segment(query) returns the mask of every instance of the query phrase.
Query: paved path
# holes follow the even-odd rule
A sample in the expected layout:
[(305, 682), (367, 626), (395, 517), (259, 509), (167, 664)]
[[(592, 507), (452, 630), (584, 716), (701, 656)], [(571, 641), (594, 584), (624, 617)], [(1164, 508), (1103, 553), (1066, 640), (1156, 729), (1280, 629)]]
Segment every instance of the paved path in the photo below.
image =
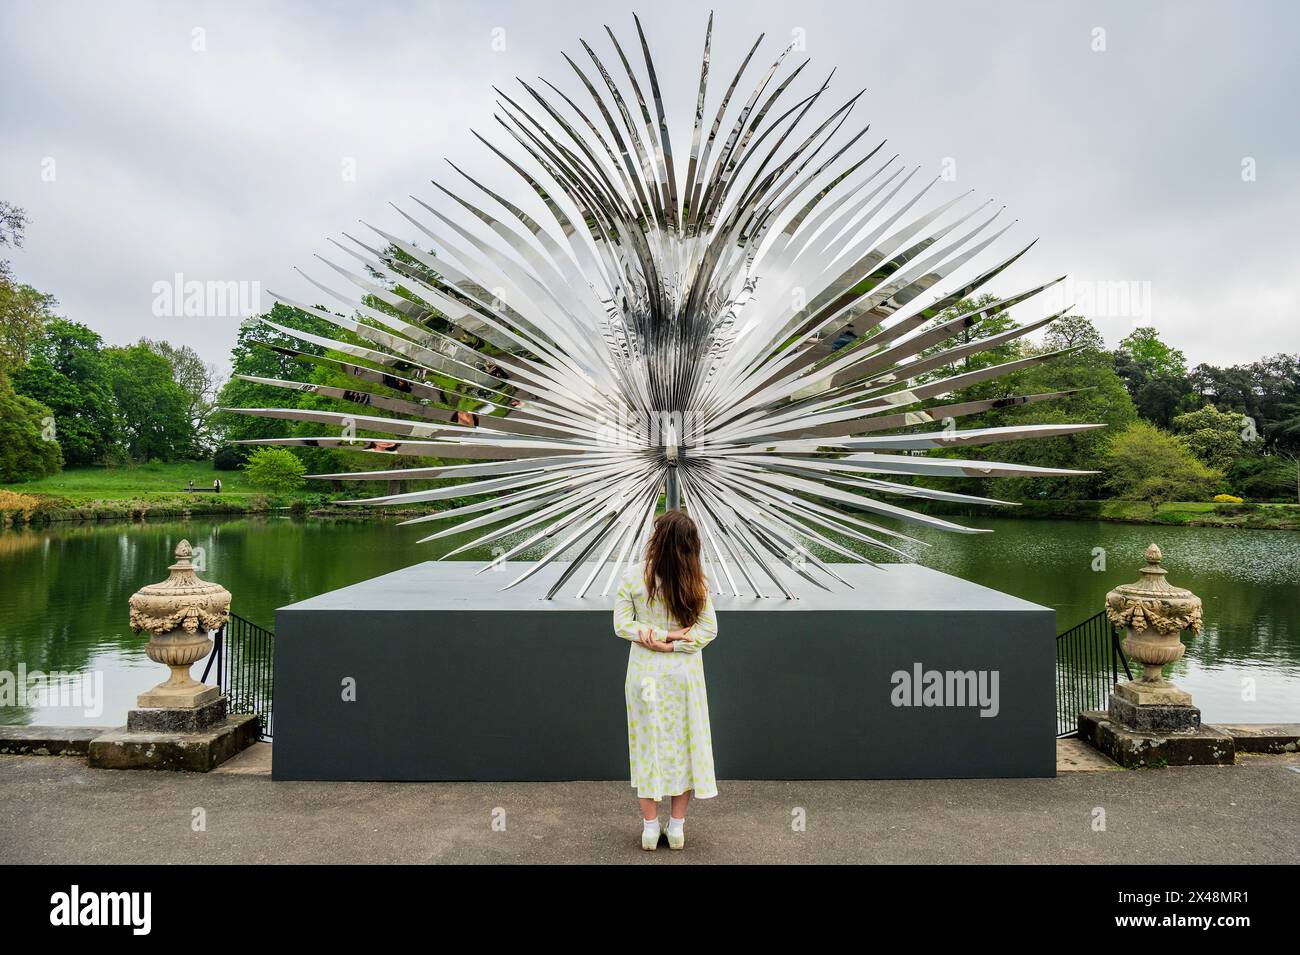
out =
[[(1239, 765), (1125, 772), (1072, 772), (1041, 780), (721, 782), (719, 798), (693, 806), (685, 853), (643, 853), (637, 848), (638, 818), (628, 786), (609, 782), (480, 784), (278, 783), (257, 772), (196, 774), (91, 769), (75, 758), (0, 757), (0, 862), (43, 863), (206, 862), (639, 862), (659, 864), (693, 862), (1121, 863), (1300, 863), (1300, 756), (1246, 757)], [(206, 814), (206, 832), (192, 832), (191, 821), (199, 807)], [(806, 812), (806, 832), (791, 831), (796, 809)], [(504, 810), (505, 832), (492, 829), (495, 810)], [(1105, 832), (1093, 831), (1097, 809), (1105, 812)]]

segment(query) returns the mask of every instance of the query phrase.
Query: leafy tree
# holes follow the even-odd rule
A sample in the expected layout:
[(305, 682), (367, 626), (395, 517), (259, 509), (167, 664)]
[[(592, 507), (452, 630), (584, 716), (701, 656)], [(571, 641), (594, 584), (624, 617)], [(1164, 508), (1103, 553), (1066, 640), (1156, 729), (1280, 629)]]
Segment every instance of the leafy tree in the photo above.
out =
[(1249, 365), (1222, 368), (1206, 364), (1197, 365), (1188, 378), (1201, 404), (1212, 403), (1221, 410), (1238, 412), (1249, 417), (1251, 426), (1260, 442), (1260, 450), (1267, 454), (1277, 452), (1300, 453), (1300, 354), (1278, 354), (1264, 358)]
[(1256, 383), (1251, 368), (1247, 366), (1234, 366), (1230, 368), (1222, 368), (1203, 363), (1198, 365), (1189, 373), (1188, 378), (1199, 407), (1210, 403), (1223, 410), (1234, 410), (1257, 418), (1259, 409), (1256, 391)]
[(223, 444), (213, 454), (213, 466), (215, 470), (228, 471), (238, 470), (244, 463), (247, 453), (246, 447), (228, 444)]
[(1245, 423), (1242, 415), (1219, 411), (1213, 404), (1207, 404), (1203, 408), (1177, 416), (1173, 419), (1173, 430), (1182, 436), (1190, 450), (1204, 463), (1214, 469), (1225, 471), (1230, 467), (1235, 459), (1244, 454), (1243, 434)]
[(142, 339), (141, 343), (167, 361), (174, 381), (186, 397), (186, 413), (189, 424), (191, 451), (198, 458), (215, 450), (212, 419), (215, 412), (218, 386), (218, 374), (214, 365), (205, 362), (191, 346), (176, 346), (167, 342)]
[(1300, 454), (1300, 353), (1294, 354), (1279, 354), (1262, 359), (1249, 365), (1255, 390), (1256, 403), (1254, 412), (1246, 412), (1254, 418), (1266, 451), (1283, 451), (1289, 454)]
[[(297, 407), (300, 395), (294, 391), (242, 380), (239, 375), (304, 382), (311, 373), (311, 366), (264, 346), (278, 346), (316, 355), (323, 355), (324, 349), (281, 334), (258, 320), (263, 317), (284, 326), (295, 327), (319, 336), (331, 336), (339, 330), (327, 323), (277, 302), (266, 315), (246, 320), (241, 324), (231, 356), (232, 373), (218, 393), (217, 405), (221, 408), (258, 407)], [(230, 441), (291, 436), (293, 421), (219, 412), (210, 421), (223, 441)]]
[(4, 276), (0, 276), (0, 370), (12, 371), (26, 363), (38, 341), (43, 337), (46, 323), (55, 316), (53, 310), (58, 302), (53, 296), (42, 293), (28, 285), (14, 283)]
[(261, 447), (254, 450), (249, 456), (245, 465), (245, 470), (251, 483), (256, 487), (273, 492), (288, 492), (303, 486), (306, 467), (292, 451), (281, 447)]
[(1283, 451), (1268, 455), (1252, 454), (1236, 458), (1227, 476), (1228, 485), (1233, 492), (1252, 500), (1263, 501), (1276, 500), (1294, 502), (1300, 501), (1300, 456), (1293, 456)]
[[(956, 421), (962, 429), (1065, 423), (1095, 423), (1109, 426), (1070, 435), (956, 449), (946, 456), (1005, 461), (1043, 467), (1096, 470), (1112, 433), (1137, 421), (1137, 411), (1114, 367), (1113, 357), (1104, 350), (1104, 342), (1090, 321), (1080, 316), (1065, 316), (1050, 325), (1041, 348), (1022, 344), (1016, 354), (1003, 354), (1003, 360), (1075, 347), (1076, 351), (936, 400), (939, 404), (957, 401), (1070, 392), (1059, 397), (1030, 404), (1015, 404)], [(1062, 499), (1089, 499), (1102, 495), (1101, 475), (1082, 476), (985, 479), (981, 483), (933, 481), (923, 482), (951, 490), (1014, 500), (1043, 498)]]
[[(41, 338), (45, 322), (53, 317), (53, 309), (57, 302), (53, 297), (14, 281), (8, 260), (0, 260), (0, 371), (13, 371), (27, 361), (35, 342)], [(0, 248), (21, 247), (28, 220), (25, 210), (0, 200)]]
[[(962, 329), (959, 334), (921, 351), (919, 357), (926, 358), (959, 346), (994, 336), (1018, 327), (1018, 323), (1014, 321), (1006, 311), (1000, 311), (982, 319), (969, 328)], [(1021, 342), (1018, 338), (963, 358), (953, 364), (942, 367), (926, 375), (921, 376), (921, 380), (931, 380), (953, 376), (1015, 359), (1020, 354)], [(937, 326), (969, 313), (991, 305), (999, 300), (999, 295), (985, 294), (972, 299), (964, 299), (939, 314), (928, 324), (927, 328)], [(985, 397), (985, 390), (980, 384), (960, 392), (967, 398)]]
[(1121, 341), (1118, 351), (1137, 364), (1149, 375), (1156, 375), (1185, 377), (1187, 372), (1186, 360), (1182, 351), (1165, 343), (1160, 339), (1158, 331), (1152, 327), (1141, 327), (1134, 330), (1131, 334)]
[(1300, 504), (1300, 453), (1281, 452), (1271, 457), (1280, 462), (1282, 466), (1276, 468), (1275, 473), (1279, 475), (1286, 473), (1290, 479), (1290, 492)]
[(1208, 467), (1196, 458), (1181, 438), (1168, 433), (1146, 421), (1139, 421), (1113, 437), (1101, 461), (1106, 474), (1105, 485), (1121, 499), (1150, 501), (1156, 503), (1173, 500), (1199, 500), (1208, 497), (1223, 476), (1222, 472)]
[(1044, 345), (1048, 351), (1057, 351), (1072, 348), (1078, 348), (1091, 352), (1103, 352), (1105, 348), (1104, 338), (1091, 321), (1085, 317), (1076, 315), (1066, 315), (1057, 319), (1048, 326), (1044, 334)]
[(7, 375), (0, 369), (0, 482), (13, 483), (38, 479), (57, 473), (61, 469), (63, 460), (61, 450), (50, 429), (53, 418), (49, 408), (34, 400), (16, 393)]
[(1169, 427), (1183, 404), (1192, 395), (1192, 386), (1188, 379), (1185, 357), (1181, 351), (1164, 343), (1155, 328), (1141, 327), (1122, 340), (1115, 354), (1115, 368), (1124, 380), (1141, 416), (1163, 427)]
[(105, 349), (104, 353), (114, 394), (120, 411), (124, 448), (128, 457), (135, 461), (163, 460), (171, 461), (190, 456), (193, 449), (193, 431), (187, 413), (187, 395), (173, 379), (171, 365), (145, 342), (131, 346)]
[[(981, 423), (988, 426), (1083, 423), (1102, 424), (1108, 427), (1063, 436), (994, 445), (985, 450), (982, 456), (1031, 465), (1091, 471), (1101, 469), (1103, 456), (1112, 436), (1138, 421), (1138, 412), (1114, 368), (1112, 357), (1106, 352), (1086, 346), (1077, 351), (1010, 375), (1003, 386), (1009, 395), (1030, 395), (1069, 391), (1073, 393), (1035, 404), (1022, 404), (988, 414)], [(1014, 498), (1090, 499), (1102, 496), (1104, 474), (1073, 477), (1011, 478), (988, 482), (985, 488), (995, 496), (1010, 496)], [(1044, 349), (1057, 350), (1045, 342)]]
[[(6, 201), (0, 200), (0, 248), (21, 247), (29, 218), (24, 210)], [(8, 260), (0, 260), (0, 281), (7, 282), (12, 278)]]
[(86, 326), (57, 317), (46, 324), (46, 335), (34, 345), (28, 363), (13, 374), (14, 390), (45, 405), (54, 414), (57, 437), (66, 464), (70, 466), (106, 463), (120, 458), (121, 422), (109, 367), (102, 351), (102, 338)]

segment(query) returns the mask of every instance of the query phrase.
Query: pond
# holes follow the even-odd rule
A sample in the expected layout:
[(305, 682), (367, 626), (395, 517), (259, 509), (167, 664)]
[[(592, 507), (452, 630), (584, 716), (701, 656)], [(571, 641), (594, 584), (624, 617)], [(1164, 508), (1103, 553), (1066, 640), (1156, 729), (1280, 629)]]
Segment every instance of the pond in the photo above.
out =
[[(0, 673), (72, 671), (102, 685), (102, 698), (93, 704), (0, 706), (0, 723), (64, 725), (120, 725), (138, 693), (162, 679), (163, 669), (143, 655), (144, 637), (132, 634), (127, 624), (127, 598), (140, 586), (163, 579), (176, 543), (183, 537), (204, 550), (204, 578), (220, 582), (234, 594), (233, 611), (259, 625), (274, 627), (274, 608), (434, 557), (462, 542), (455, 537), (424, 546), (415, 543), (432, 525), (404, 527), (388, 521), (343, 522), (270, 516), (149, 523), (75, 524), (0, 531)], [(1106, 591), (1137, 579), (1145, 546), (1155, 540), (1164, 551), (1171, 581), (1194, 591), (1204, 600), (1206, 628), (1169, 673), (1193, 695), (1207, 722), (1300, 722), (1300, 533), (1154, 526), (1091, 522), (962, 518), (962, 523), (994, 530), (992, 534), (972, 535), (914, 532), (930, 546), (910, 545), (910, 552), (923, 564), (1055, 609), (1061, 631), (1101, 610)]]

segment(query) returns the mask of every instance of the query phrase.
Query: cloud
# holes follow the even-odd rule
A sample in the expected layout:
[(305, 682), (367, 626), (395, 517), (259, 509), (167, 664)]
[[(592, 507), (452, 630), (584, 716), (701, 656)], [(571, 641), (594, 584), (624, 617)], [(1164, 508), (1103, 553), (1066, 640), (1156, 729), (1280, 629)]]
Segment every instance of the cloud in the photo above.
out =
[[(0, 47), (7, 78), (0, 95), (6, 141), (0, 164), (5, 199), (26, 207), (33, 220), (26, 248), (12, 256), (19, 277), (59, 297), (63, 311), (117, 343), (147, 336), (193, 345), (210, 360), (225, 363), (238, 320), (157, 318), (150, 309), (153, 282), (173, 277), (260, 282), (262, 287), (319, 300), (292, 270), (362, 219), (408, 236), (414, 233), (387, 205), (437, 196), (428, 179), (455, 182), (444, 155), (520, 202), (530, 201), (523, 186), (467, 132), (472, 127), (504, 142), (492, 119), (493, 83), (513, 93), (515, 77), (545, 76), (570, 92), (578, 85), (558, 53), (580, 54), (579, 34), (605, 54), (604, 22), (631, 44), (631, 5), (618, 3), (447, 5), (382, 4), (83, 4), (8, 5), (0, 15)], [(1300, 19), (1289, 3), (1254, 4), (1248, 18), (1211, 3), (1048, 5), (792, 3), (718, 3), (709, 112), (757, 31), (767, 31), (762, 63), (801, 30), (818, 79), (835, 67), (834, 90), (842, 96), (868, 89), (855, 113), (926, 179), (952, 159), (958, 177), (936, 201), (972, 187), (1020, 220), (1003, 244), (1042, 239), (997, 289), (1008, 292), (1065, 272), (1087, 282), (1149, 282), (1150, 315), (1095, 315), (1111, 344), (1137, 324), (1154, 324), (1194, 362), (1233, 363), (1300, 347), (1294, 231), (1300, 200), (1293, 94), (1300, 72), (1289, 45)], [(679, 144), (685, 150), (706, 12), (692, 3), (641, 6)], [(1257, 179), (1242, 180), (1244, 158), (1255, 160)], [(1095, 51), (1096, 29), (1104, 29), (1105, 51)], [(41, 178), (52, 158), (57, 176)]]

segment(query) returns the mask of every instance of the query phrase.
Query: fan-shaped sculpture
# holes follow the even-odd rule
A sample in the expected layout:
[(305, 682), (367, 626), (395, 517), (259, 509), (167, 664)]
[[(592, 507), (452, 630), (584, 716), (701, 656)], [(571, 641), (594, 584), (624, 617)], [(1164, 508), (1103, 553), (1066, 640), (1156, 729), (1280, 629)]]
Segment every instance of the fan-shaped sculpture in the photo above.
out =
[(763, 37), (754, 43), (706, 122), (712, 21), (709, 17), (689, 154), (674, 153), (655, 67), (638, 19), (643, 74), (607, 27), (619, 76), (583, 41), (590, 67), (566, 58), (589, 102), (585, 106), (550, 82), (524, 83), (517, 99), (499, 91), (497, 121), (514, 144), (508, 151), (478, 137), (537, 197), (531, 213), (462, 170), (465, 196), (439, 185), (447, 212), (415, 198), (416, 212), (398, 211), (434, 251), (373, 226), (377, 244), (338, 244), (362, 269), (321, 260), (360, 291), (351, 296), (308, 281), (347, 306), (349, 318), (277, 296), (283, 303), (343, 331), (330, 338), (274, 323), (274, 330), (309, 347), (277, 351), (352, 376), (348, 387), (261, 378), (247, 380), (364, 406), (375, 413), (264, 408), (229, 410), (343, 428), (341, 436), (267, 439), (256, 443), (359, 449), (389, 456), (424, 456), (464, 463), (320, 475), (335, 480), (422, 480), (455, 482), (351, 503), (379, 505), (486, 497), (409, 521), (453, 521), (424, 541), (477, 529), (483, 534), (453, 552), (495, 545), (494, 566), (520, 555), (534, 559), (508, 587), (554, 563), (562, 569), (550, 595), (576, 575), (579, 596), (601, 579), (606, 593), (624, 565), (639, 558), (660, 500), (687, 508), (701, 528), (711, 579), (719, 589), (791, 596), (798, 581), (847, 583), (819, 554), (860, 562), (863, 546), (904, 554), (894, 544), (909, 537), (856, 515), (863, 512), (954, 531), (975, 530), (877, 499), (877, 495), (985, 503), (997, 501), (918, 486), (913, 476), (1067, 475), (1081, 472), (928, 455), (926, 451), (1074, 433), (1093, 424), (957, 429), (956, 420), (997, 408), (1051, 399), (1065, 392), (942, 402), (963, 388), (1051, 359), (1042, 354), (935, 375), (1047, 324), (1055, 315), (984, 337), (964, 333), (1049, 287), (1050, 283), (935, 321), (1014, 263), (1028, 247), (967, 278), (958, 271), (1002, 236), (985, 204), (957, 214), (960, 197), (919, 215), (911, 212), (934, 183), (909, 191), (913, 176), (846, 125), (861, 93), (814, 121), (830, 79), (803, 95), (792, 92), (809, 62), (790, 63), (793, 46), (778, 55), (746, 96), (742, 81)]

